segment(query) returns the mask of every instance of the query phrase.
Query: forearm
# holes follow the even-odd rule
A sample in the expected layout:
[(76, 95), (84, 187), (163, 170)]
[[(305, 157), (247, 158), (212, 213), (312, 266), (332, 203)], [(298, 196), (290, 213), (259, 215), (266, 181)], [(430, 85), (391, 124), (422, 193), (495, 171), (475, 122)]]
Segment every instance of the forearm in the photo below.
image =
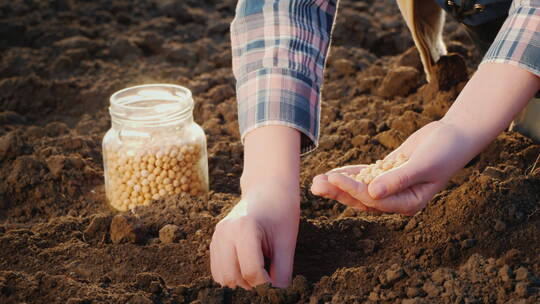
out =
[(481, 64), (478, 70), (467, 84), (455, 102), (441, 121), (455, 128), (461, 136), (464, 153), (469, 154), (470, 158), (479, 153), (501, 132), (508, 127), (512, 120), (540, 88), (540, 78), (528, 71), (508, 64), (490, 63)]
[(271, 125), (258, 128), (250, 132), (245, 136), (244, 155), (244, 170), (241, 179), (241, 186), (244, 194), (256, 188), (263, 188), (256, 191), (263, 191), (267, 184), (277, 185), (287, 188), (294, 193), (299, 193), (300, 151), (300, 133), (295, 129), (289, 127), (276, 125)]

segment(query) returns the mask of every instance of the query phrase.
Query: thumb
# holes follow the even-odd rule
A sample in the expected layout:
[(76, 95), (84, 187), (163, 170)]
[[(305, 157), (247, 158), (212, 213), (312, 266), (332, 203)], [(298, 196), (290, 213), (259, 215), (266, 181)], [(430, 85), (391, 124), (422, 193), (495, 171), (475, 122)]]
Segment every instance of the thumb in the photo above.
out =
[(270, 267), (270, 275), (273, 287), (286, 288), (291, 284), (293, 267), (295, 246), (289, 246), (289, 244), (279, 244), (279, 241), (273, 252), (272, 261)]
[(419, 168), (411, 160), (403, 165), (395, 169), (393, 169), (378, 176), (368, 185), (368, 192), (371, 197), (375, 199), (381, 199), (393, 194), (398, 193), (406, 189), (419, 182), (420, 174)]

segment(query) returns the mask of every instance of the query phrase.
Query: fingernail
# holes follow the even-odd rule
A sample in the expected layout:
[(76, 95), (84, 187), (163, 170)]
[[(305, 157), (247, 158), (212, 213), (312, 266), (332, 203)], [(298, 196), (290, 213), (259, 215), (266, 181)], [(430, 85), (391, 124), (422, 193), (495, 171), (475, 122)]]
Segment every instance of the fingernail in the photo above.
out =
[(374, 198), (378, 198), (383, 197), (386, 193), (386, 189), (385, 185), (378, 183), (372, 185), (372, 195)]

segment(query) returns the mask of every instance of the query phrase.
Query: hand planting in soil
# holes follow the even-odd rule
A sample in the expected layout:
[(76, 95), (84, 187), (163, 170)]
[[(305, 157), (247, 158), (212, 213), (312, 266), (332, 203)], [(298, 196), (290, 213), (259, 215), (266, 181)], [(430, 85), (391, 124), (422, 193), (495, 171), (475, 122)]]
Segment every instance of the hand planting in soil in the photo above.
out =
[(107, 196), (112, 207), (121, 211), (126, 211), (140, 205), (149, 205), (152, 201), (171, 195), (188, 194), (194, 196), (203, 195), (207, 188), (201, 174), (199, 163), (201, 148), (195, 144), (185, 144), (161, 148), (155, 148), (137, 154), (132, 150), (126, 149), (116, 150), (110, 149), (105, 151), (107, 167), (105, 174), (109, 184)]

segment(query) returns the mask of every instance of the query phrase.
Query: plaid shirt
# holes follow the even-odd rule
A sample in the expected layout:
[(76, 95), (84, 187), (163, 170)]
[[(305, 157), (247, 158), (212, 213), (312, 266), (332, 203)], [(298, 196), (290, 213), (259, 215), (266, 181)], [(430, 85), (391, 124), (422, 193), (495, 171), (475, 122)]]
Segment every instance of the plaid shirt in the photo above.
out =
[(509, 11), (509, 15), (487, 53), (484, 57), (482, 63), (488, 62), (505, 63), (517, 66), (527, 70), (536, 75), (540, 76), (540, 0), (514, 0)]
[[(237, 6), (236, 16), (231, 25), (231, 36), (233, 60), (233, 69), (237, 82), (238, 117), (242, 141), (247, 133), (259, 127), (267, 125), (283, 125), (293, 127), (302, 133), (302, 153), (312, 151), (317, 145), (319, 133), (320, 107), (320, 92), (323, 81), (323, 72), (331, 35), (338, 0), (240, 0)], [(501, 62), (520, 66), (540, 76), (540, 0), (514, 0), (507, 19), (482, 62)]]

